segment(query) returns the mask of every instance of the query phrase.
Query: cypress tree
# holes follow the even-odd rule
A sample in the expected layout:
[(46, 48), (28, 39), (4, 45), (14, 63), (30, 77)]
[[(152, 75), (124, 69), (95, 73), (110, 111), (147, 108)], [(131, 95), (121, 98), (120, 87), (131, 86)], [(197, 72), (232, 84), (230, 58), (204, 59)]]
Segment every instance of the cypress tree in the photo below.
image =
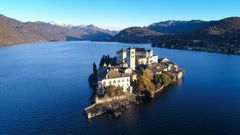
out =
[(93, 64), (93, 73), (96, 77), (97, 73), (97, 67), (95, 61)]

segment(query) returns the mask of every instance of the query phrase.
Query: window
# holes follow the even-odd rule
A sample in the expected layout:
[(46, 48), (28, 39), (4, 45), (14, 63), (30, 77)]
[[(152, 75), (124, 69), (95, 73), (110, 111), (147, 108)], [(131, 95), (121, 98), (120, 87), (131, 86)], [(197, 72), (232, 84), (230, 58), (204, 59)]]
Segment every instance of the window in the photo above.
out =
[(114, 80), (113, 83), (116, 83), (116, 80)]
[(120, 80), (118, 80), (118, 83), (120, 83)]
[(124, 79), (122, 79), (122, 82), (124, 82)]

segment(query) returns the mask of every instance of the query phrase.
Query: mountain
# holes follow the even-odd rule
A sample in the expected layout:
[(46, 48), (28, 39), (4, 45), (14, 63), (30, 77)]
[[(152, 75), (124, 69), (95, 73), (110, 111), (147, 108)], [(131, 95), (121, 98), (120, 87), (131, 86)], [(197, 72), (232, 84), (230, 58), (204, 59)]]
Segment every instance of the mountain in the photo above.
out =
[(200, 29), (200, 34), (213, 35), (221, 35), (231, 32), (235, 31), (240, 30), (240, 17), (229, 17), (231, 18), (227, 18), (217, 21), (216, 21), (207, 27), (201, 30)]
[(150, 24), (149, 26), (143, 27), (133, 27), (127, 28), (119, 32), (103, 29), (93, 25), (87, 25), (73, 26), (65, 24), (61, 22), (57, 22), (55, 21), (48, 23), (37, 21), (39, 22), (23, 22), (1, 15), (0, 16), (0, 45), (14, 44), (30, 42), (62, 41), (90, 40), (107, 41), (112, 41), (132, 43), (151, 43), (155, 46), (181, 49), (182, 48), (192, 48), (194, 47), (198, 49), (200, 48), (206, 50), (220, 48), (226, 52), (233, 51), (230, 49), (237, 50), (240, 48), (240, 17), (231, 17), (219, 20), (213, 21), (192, 20), (188, 21), (178, 21), (172, 20)]
[(102, 29), (93, 25), (79, 26), (72, 26), (57, 22), (52, 22), (48, 23), (37, 21), (39, 22), (23, 22), (7, 17), (3, 15), (0, 15), (0, 45), (15, 44), (19, 43), (34, 42), (55, 41), (65, 41), (86, 40), (99, 40), (108, 39), (115, 35), (118, 32), (104, 29)]
[(116, 31), (112, 31), (100, 28), (93, 25), (82, 25), (80, 26), (72, 27), (71, 30), (80, 31), (82, 31), (87, 34), (80, 35), (82, 36), (81, 37), (86, 40), (95, 40), (108, 39), (115, 35), (116, 33)]
[(203, 21), (199, 20), (183, 21), (175, 21), (173, 20), (155, 23), (152, 24), (146, 27), (133, 27), (125, 29), (121, 31), (116, 35), (109, 40), (112, 41), (133, 43), (152, 43), (153, 46), (158, 47), (170, 48), (185, 49), (215, 52), (233, 54), (240, 54), (240, 17), (232, 17), (214, 21)]
[(26, 27), (26, 24), (17, 20), (6, 17), (2, 15), (0, 15), (0, 44), (11, 44), (20, 43), (29, 42), (40, 41), (44, 41), (45, 39), (43, 37), (39, 36), (40, 32), (38, 35), (35, 28), (32, 28), (31, 30)]
[(112, 41), (129, 42), (156, 42), (166, 40), (178, 39), (191, 40), (203, 40), (220, 39), (228, 35), (228, 37), (233, 34), (235, 38), (239, 33), (240, 27), (240, 17), (229, 17), (231, 18), (226, 18), (221, 20), (215, 21), (203, 21), (199, 20), (183, 21), (175, 21), (173, 20), (155, 23), (150, 25), (146, 27), (133, 27), (125, 29), (121, 31), (111, 39)]
[(152, 39), (157, 37), (163, 34), (160, 33), (155, 31), (153, 31), (145, 27), (131, 27), (126, 29), (125, 29), (121, 31), (110, 40), (114, 41), (123, 42), (138, 43), (151, 41)]
[(159, 32), (163, 33), (180, 34), (187, 33), (196, 30), (200, 29), (205, 28), (213, 23), (213, 21), (204, 21), (198, 20), (184, 21), (180, 21), (170, 20), (168, 21), (160, 22), (152, 24), (148, 26), (148, 29)]
[(141, 43), (156, 42), (160, 40), (167, 40), (170, 38), (176, 37), (177, 36), (181, 36), (185, 34), (190, 33), (193, 31), (198, 30), (202, 28), (205, 28), (211, 24), (213, 22), (199, 21), (201, 20), (184, 21), (180, 21), (170, 20), (168, 21), (154, 23), (146, 27), (133, 27), (127, 28), (119, 32), (116, 36), (112, 37), (111, 41), (125, 42), (136, 43)]

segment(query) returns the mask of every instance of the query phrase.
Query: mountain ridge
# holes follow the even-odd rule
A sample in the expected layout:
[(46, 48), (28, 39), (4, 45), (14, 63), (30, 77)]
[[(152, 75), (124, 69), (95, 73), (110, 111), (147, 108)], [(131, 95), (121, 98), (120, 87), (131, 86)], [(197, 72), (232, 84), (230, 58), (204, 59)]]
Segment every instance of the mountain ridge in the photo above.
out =
[[(137, 31), (134, 29), (128, 28), (121, 31), (116, 35), (108, 41), (113, 41), (131, 43), (151, 43), (155, 47), (193, 50), (215, 52), (221, 53), (236, 54), (240, 54), (240, 17), (230, 17), (219, 20), (213, 21), (189, 20), (191, 21), (175, 21), (173, 20), (155, 23), (145, 27), (138, 27)], [(148, 34), (150, 33), (159, 33), (157, 34)]]
[(101, 40), (110, 38), (116, 34), (118, 32), (104, 29), (98, 27), (93, 25), (85, 25), (84, 27), (76, 26), (67, 26), (69, 25), (62, 26), (55, 24), (48, 23), (39, 21), (35, 22), (22, 22), (12, 18), (7, 17), (3, 15), (0, 15), (0, 45), (16, 44), (20, 43), (35, 42), (59, 41), (65, 41), (86, 40)]
[[(156, 32), (160, 34), (153, 34), (151, 35), (153, 40), (150, 42), (155, 42), (155, 40), (161, 40), (165, 39), (167, 40), (172, 38), (191, 39), (199, 39), (203, 40), (210, 37), (220, 38), (226, 34), (233, 33), (237, 33), (233, 31), (235, 31), (240, 30), (240, 17), (228, 17), (230, 18), (225, 18), (220, 20), (214, 21), (191, 20), (189, 21), (178, 21), (172, 20), (150, 24), (149, 26), (143, 27), (138, 27), (137, 31), (141, 31), (142, 35), (140, 36), (144, 37), (149, 35), (147, 31)], [(133, 34), (136, 33), (134, 29), (130, 29), (135, 27), (130, 27), (132, 28), (127, 28), (121, 31), (116, 35), (112, 37), (112, 41), (124, 41), (124, 39), (128, 39), (128, 36), (131, 36), (133, 38), (137, 36), (139, 34)], [(140, 40), (143, 42), (148, 42), (149, 39), (143, 40), (145, 39)], [(134, 41), (134, 39), (131, 40)], [(148, 34), (143, 34), (146, 33)]]

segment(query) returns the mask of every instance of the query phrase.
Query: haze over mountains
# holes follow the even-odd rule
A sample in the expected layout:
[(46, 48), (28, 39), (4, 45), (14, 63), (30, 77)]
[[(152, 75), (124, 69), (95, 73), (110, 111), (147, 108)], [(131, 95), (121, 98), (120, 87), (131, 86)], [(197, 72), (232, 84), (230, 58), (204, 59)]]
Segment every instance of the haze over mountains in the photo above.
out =
[(110, 38), (116, 34), (118, 32), (99, 28), (93, 25), (83, 25), (79, 26), (61, 25), (59, 23), (53, 22), (49, 23), (41, 22), (23, 22), (7, 17), (3, 15), (0, 15), (0, 45), (14, 44), (21, 43), (34, 42), (55, 41), (62, 41), (83, 40), (99, 40), (106, 39)]

